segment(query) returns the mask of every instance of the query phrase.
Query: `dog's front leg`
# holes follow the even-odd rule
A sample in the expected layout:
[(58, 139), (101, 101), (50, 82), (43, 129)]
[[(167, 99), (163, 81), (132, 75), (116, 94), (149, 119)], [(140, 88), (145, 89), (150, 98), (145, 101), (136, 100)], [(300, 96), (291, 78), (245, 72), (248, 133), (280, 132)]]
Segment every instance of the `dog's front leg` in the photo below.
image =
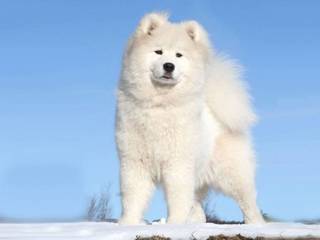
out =
[(168, 223), (175, 224), (179, 224), (187, 222), (187, 218), (191, 210), (194, 199), (194, 171), (192, 163), (182, 164), (178, 162), (172, 163), (163, 170), (163, 178), (164, 188), (166, 196), (168, 207)]
[(135, 163), (130, 161), (126, 161), (123, 158), (123, 162), (121, 165), (121, 183), (122, 205), (122, 216), (119, 223), (125, 225), (139, 224), (143, 222), (143, 216), (144, 212), (148, 205), (149, 200), (155, 186), (150, 174), (146, 168), (139, 162)]

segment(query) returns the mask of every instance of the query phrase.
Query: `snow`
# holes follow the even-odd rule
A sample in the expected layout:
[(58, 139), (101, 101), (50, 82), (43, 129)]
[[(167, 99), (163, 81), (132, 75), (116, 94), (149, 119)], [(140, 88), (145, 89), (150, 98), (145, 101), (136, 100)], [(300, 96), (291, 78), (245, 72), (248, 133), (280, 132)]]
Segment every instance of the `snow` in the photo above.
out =
[(103, 223), (82, 222), (78, 223), (49, 223), (27, 224), (12, 224), (4, 223), (0, 224), (0, 239), (17, 240), (73, 240), (77, 239), (98, 240), (120, 240), (135, 239), (136, 236), (146, 236), (159, 235), (169, 237), (173, 239), (191, 239), (192, 236), (198, 239), (206, 239), (211, 235), (217, 235), (221, 234), (229, 236), (240, 234), (249, 237), (279, 237), (283, 238), (296, 237), (320, 237), (320, 225), (308, 225), (293, 223), (271, 223), (263, 225), (231, 225), (201, 224), (170, 225), (166, 224), (143, 225), (129, 226), (120, 226), (115, 223)]

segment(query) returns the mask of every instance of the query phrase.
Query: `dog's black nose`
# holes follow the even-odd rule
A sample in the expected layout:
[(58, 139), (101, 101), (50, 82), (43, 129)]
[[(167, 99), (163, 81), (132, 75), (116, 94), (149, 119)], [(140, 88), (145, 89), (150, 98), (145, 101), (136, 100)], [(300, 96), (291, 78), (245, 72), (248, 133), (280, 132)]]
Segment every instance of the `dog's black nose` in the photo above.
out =
[(166, 72), (172, 73), (173, 72), (175, 68), (174, 64), (173, 64), (169, 62), (165, 63), (164, 63), (163, 67)]

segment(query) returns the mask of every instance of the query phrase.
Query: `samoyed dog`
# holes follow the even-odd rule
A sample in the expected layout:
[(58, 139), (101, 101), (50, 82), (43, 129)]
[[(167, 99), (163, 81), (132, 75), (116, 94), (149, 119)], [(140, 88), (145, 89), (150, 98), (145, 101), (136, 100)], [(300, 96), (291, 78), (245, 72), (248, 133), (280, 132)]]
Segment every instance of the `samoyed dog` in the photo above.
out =
[(205, 30), (199, 23), (192, 21), (177, 23), (169, 22), (166, 14), (150, 13), (143, 18), (129, 42), (124, 55), (122, 71), (117, 93), (116, 137), (120, 165), (122, 210), (121, 224), (138, 224), (142, 222), (143, 215), (153, 191), (158, 184), (162, 184), (165, 192), (168, 208), (168, 223), (205, 222), (205, 215), (201, 202), (206, 196), (209, 189), (213, 189), (233, 198), (239, 205), (243, 213), (245, 223), (260, 223), (264, 222), (256, 202), (255, 177), (255, 158), (250, 139), (250, 128), (256, 119), (250, 104), (250, 98), (243, 83), (239, 78), (239, 67), (232, 61), (217, 55), (211, 45)]

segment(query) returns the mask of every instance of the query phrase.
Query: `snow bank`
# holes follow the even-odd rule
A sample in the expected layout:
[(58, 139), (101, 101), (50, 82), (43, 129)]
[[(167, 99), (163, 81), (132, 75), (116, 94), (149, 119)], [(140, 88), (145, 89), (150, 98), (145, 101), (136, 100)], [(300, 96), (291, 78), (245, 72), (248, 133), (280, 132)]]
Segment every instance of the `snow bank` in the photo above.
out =
[(0, 224), (0, 239), (25, 240), (59, 240), (85, 239), (92, 240), (114, 240), (135, 239), (136, 236), (145, 236), (160, 235), (177, 239), (189, 239), (193, 236), (197, 239), (206, 239), (211, 235), (217, 235), (221, 234), (229, 236), (240, 234), (249, 237), (255, 237), (259, 236), (266, 237), (279, 237), (283, 238), (296, 237), (320, 237), (320, 225), (309, 225), (290, 223), (272, 223), (264, 225), (227, 225), (205, 224), (168, 225), (164, 224), (131, 226), (120, 226), (115, 223), (94, 223), (82, 222), (80, 223), (54, 223), (32, 224)]

